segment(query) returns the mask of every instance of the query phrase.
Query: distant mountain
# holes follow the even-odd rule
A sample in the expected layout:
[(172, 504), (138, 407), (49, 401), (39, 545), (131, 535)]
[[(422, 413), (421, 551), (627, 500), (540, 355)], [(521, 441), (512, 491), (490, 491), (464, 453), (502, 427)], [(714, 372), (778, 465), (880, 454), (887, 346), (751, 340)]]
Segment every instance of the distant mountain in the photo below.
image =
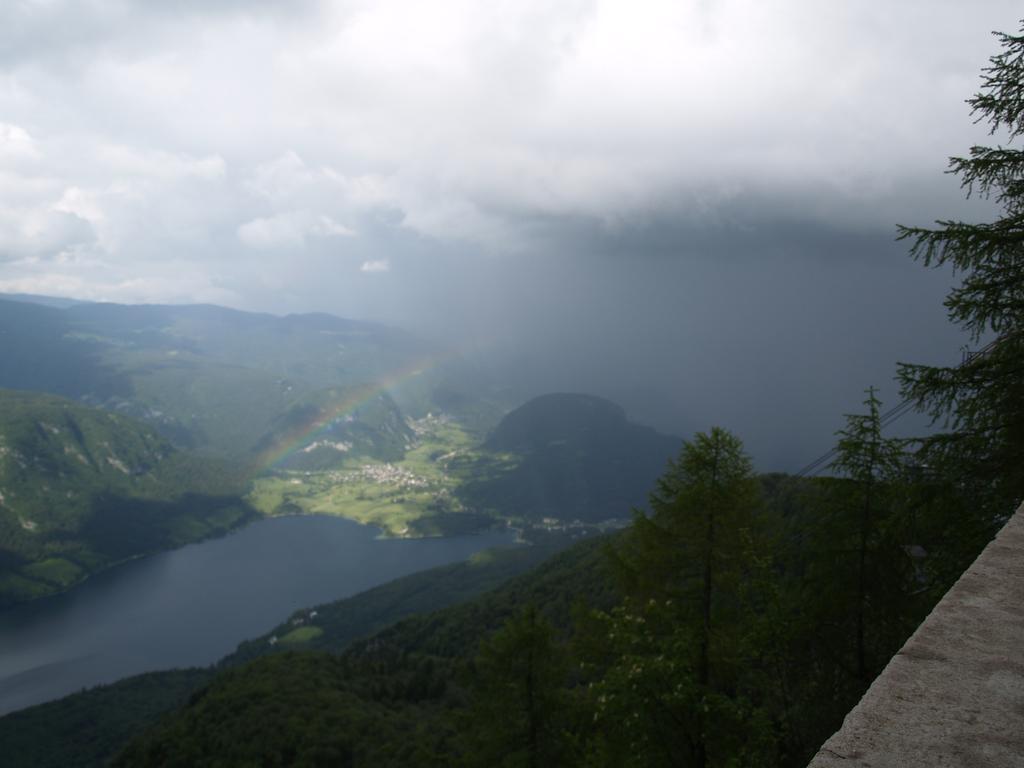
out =
[(489, 452), (491, 461), (464, 468), (465, 483), (461, 493), (467, 504), (515, 517), (591, 521), (629, 517), (632, 507), (642, 507), (670, 458), (677, 456), (683, 441), (628, 422), (622, 407), (601, 398), (582, 394), (552, 394), (537, 397), (505, 416), (483, 446)]
[(575, 447), (588, 449), (619, 444), (630, 429), (624, 410), (621, 406), (599, 397), (585, 394), (557, 393), (538, 396), (506, 415), (485, 443), (486, 447), (494, 451), (531, 452), (557, 445), (570, 444)]
[(18, 299), (0, 299), (0, 387), (47, 392), (77, 399), (148, 422), (180, 447), (215, 456), (246, 460), (266, 448), (265, 440), (300, 408), (333, 397), (327, 390), (354, 389), (382, 382), (399, 385), (408, 408), (426, 410), (430, 408), (428, 376), (416, 373), (439, 357), (438, 350), (408, 333), (376, 324), (347, 320), (323, 314), (274, 316), (205, 305), (177, 306), (58, 302), (58, 307)]
[(58, 308), (65, 308), (85, 303), (84, 301), (61, 297), (54, 297), (34, 294), (16, 293), (0, 293), (0, 300), (16, 301), (20, 302), (29, 303)]
[(15, 389), (43, 391), (77, 399), (87, 395), (100, 399), (131, 394), (130, 382), (112, 363), (105, 360), (102, 345), (93, 340), (75, 336), (75, 329), (64, 310), (21, 301), (0, 300), (0, 387)]
[(256, 514), (239, 499), (246, 487), (240, 476), (224, 464), (183, 454), (151, 428), (124, 417), (50, 395), (0, 389), (0, 605), (62, 590), (100, 568), (136, 555), (184, 543), (228, 530)]
[(280, 316), (240, 311), (212, 305), (147, 305), (81, 304), (65, 309), (67, 319), (82, 336), (97, 339), (123, 350), (171, 352), (266, 372), (277, 377), (298, 379), (315, 387), (370, 381), (383, 374), (391, 373), (430, 351), (425, 343), (408, 333), (382, 325), (344, 319), (321, 313)]

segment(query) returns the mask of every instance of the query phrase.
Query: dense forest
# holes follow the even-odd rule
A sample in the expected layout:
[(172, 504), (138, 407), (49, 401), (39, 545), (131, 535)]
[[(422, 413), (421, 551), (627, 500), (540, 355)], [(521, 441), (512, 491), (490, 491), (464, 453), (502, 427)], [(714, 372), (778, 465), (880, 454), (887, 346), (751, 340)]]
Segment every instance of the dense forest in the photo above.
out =
[[(983, 536), (963, 538), (961, 528), (948, 525), (949, 496), (938, 505), (934, 487), (886, 478), (882, 462), (859, 478), (815, 479), (754, 475), (737, 439), (721, 429), (688, 442), (652, 496), (653, 515), (637, 517), (631, 529), (578, 546), (490, 594), (436, 613), (410, 618), (337, 654), (286, 651), (225, 671), (121, 755), (119, 765), (676, 765), (804, 765), (915, 626), (975, 554)], [(876, 423), (871, 415), (854, 417), (839, 456), (851, 465), (893, 446), (858, 438), (858, 429)]]
[(242, 498), (247, 484), (244, 474), (226, 461), (199, 457), (180, 450), (146, 424), (50, 394), (0, 389), (0, 607), (65, 590), (100, 570), (133, 557), (224, 533), (256, 518), (257, 514)]

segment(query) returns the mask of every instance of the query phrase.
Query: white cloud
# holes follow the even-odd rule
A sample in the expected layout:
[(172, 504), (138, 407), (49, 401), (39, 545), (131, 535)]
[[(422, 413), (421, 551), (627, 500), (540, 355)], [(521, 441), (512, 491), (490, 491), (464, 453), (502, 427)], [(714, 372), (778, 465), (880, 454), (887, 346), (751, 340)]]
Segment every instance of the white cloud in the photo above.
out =
[(29, 136), (27, 131), (6, 130), (3, 135), (18, 147), (29, 144), (32, 150), (19, 152), (19, 162), (0, 165), (0, 260), (31, 254), (40, 259), (55, 259), (69, 248), (92, 249), (105, 258), (140, 263), (150, 259), (180, 258), (183, 251), (191, 254), (210, 253), (213, 232), (225, 214), (228, 203), (227, 163), (217, 154), (198, 155), (149, 149), (79, 136), (62, 134)]
[(158, 150), (141, 150), (137, 147), (115, 144), (106, 144), (99, 147), (97, 162), (111, 174), (115, 174), (120, 178), (139, 178), (163, 181), (172, 181), (186, 179), (194, 179), (210, 182), (216, 182), (224, 179), (226, 172), (226, 164), (223, 158), (216, 154), (196, 157), (181, 153), (175, 153)]
[(308, 239), (316, 237), (347, 237), (355, 235), (354, 231), (325, 215), (315, 215), (307, 211), (289, 211), (274, 216), (254, 219), (239, 226), (237, 230), (238, 239), (248, 247), (259, 249), (293, 249), (303, 247)]
[(17, 125), (0, 122), (0, 158), (7, 162), (22, 159), (35, 159), (37, 154), (34, 141), (25, 129)]
[(237, 233), (240, 241), (251, 248), (263, 249), (289, 247), (293, 248), (301, 246), (304, 242), (305, 236), (305, 228), (297, 218), (295, 214), (283, 214), (267, 218), (256, 218), (238, 227)]
[(325, 215), (319, 215), (309, 230), (311, 234), (323, 237), (348, 237), (356, 235), (355, 231), (339, 223), (330, 217)]
[(60, 199), (54, 206), (55, 210), (73, 214), (96, 225), (102, 224), (106, 218), (98, 194), (92, 190), (84, 190), (78, 187), (73, 186), (65, 189)]
[(177, 274), (162, 273), (143, 278), (119, 275), (108, 268), (97, 269), (95, 265), (65, 265), (44, 271), (30, 270), (17, 276), (0, 278), (0, 293), (27, 293), (74, 298), (83, 300), (131, 303), (184, 303), (205, 302), (226, 305), (237, 305), (240, 299), (236, 293), (212, 283), (196, 272), (178, 269)]
[(322, 178), (305, 164), (299, 155), (294, 150), (289, 150), (280, 156), (272, 160), (259, 164), (255, 169), (250, 180), (244, 186), (253, 193), (272, 202), (291, 202), (301, 197)]
[(377, 273), (390, 271), (390, 263), (388, 259), (379, 259), (373, 260), (364, 261), (360, 267), (360, 271), (366, 273)]
[(54, 258), (74, 247), (89, 243), (95, 238), (89, 223), (72, 213), (57, 210), (52, 207), (41, 206), (32, 208), (14, 208), (0, 207), (0, 262), (28, 258)]
[(985, 138), (963, 105), (995, 44), (989, 29), (1017, 29), (1018, 4), (1005, 0), (969, 5), (956, 0), (914, 0), (885, 4), (783, 0), (757, 5), (741, 0), (604, 0), (410, 3), (404, 0), (302, 3), (194, 2), (175, 15), (144, 2), (15, 3), (0, 34), (0, 260), (84, 252), (145, 278), (155, 262), (189, 259), (194, 268), (241, 273), (256, 260), (292, 259), (359, 232), (335, 257), (349, 266), (385, 261), (396, 238), (411, 234), (456, 250), (517, 253), (545, 245), (546, 230), (581, 221), (612, 227), (644, 226), (649, 219), (727, 219), (743, 226), (764, 215), (890, 232), (894, 220), (923, 221), (962, 210), (956, 181), (942, 175), (945, 158)]

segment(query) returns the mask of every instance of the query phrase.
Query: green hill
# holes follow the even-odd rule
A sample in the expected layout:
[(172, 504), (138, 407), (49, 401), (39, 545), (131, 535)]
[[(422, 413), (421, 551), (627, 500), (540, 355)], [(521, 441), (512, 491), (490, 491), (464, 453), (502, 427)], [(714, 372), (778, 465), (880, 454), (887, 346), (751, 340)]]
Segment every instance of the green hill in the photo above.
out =
[[(10, 768), (58, 768), (106, 765), (110, 758), (133, 738), (155, 724), (165, 714), (186, 705), (194, 693), (214, 679), (215, 668), (150, 672), (0, 717), (0, 751)], [(341, 653), (353, 643), (415, 614), (427, 613), (473, 599), (534, 568), (568, 543), (567, 537), (549, 539), (544, 545), (481, 552), (469, 561), (443, 566), (407, 576), (350, 598), (301, 611), (264, 636), (240, 644), (237, 650), (218, 664), (216, 669), (234, 667), (264, 656), (302, 649)], [(304, 617), (307, 629), (316, 628), (300, 640), (293, 621)], [(291, 639), (271, 644), (270, 637), (284, 638), (294, 632)], [(522, 590), (523, 579), (516, 582)]]
[(567, 628), (573, 604), (582, 599), (592, 606), (610, 606), (615, 599), (599, 538), (576, 546), (549, 559), (534, 570), (479, 598), (433, 613), (412, 617), (352, 646), (341, 655), (291, 651), (264, 657), (221, 673), (207, 686), (190, 697), (188, 703), (134, 743), (113, 763), (126, 766), (283, 765), (445, 765), (443, 755), (427, 758), (436, 744), (452, 738), (449, 716), (453, 707), (465, 701), (464, 676), (482, 641), (529, 601), (557, 626)]
[(224, 532), (255, 515), (239, 498), (246, 486), (238, 473), (226, 465), (185, 455), (150, 428), (123, 416), (88, 407), (56, 396), (0, 389), (0, 604), (36, 597), (67, 588), (97, 570), (128, 558)]
[(104, 361), (103, 348), (98, 343), (73, 336), (74, 328), (63, 309), (19, 301), (0, 300), (0, 387), (15, 389), (43, 391), (77, 399), (87, 395), (100, 399), (125, 396), (131, 391), (130, 382), (111, 364)]
[(483, 446), (491, 456), (463, 467), (464, 486), (459, 493), (467, 504), (508, 516), (531, 519), (552, 518), (564, 521), (578, 520), (590, 522), (627, 517), (631, 508), (645, 506), (648, 494), (670, 459), (678, 454), (682, 440), (661, 434), (652, 429), (628, 422), (622, 407), (601, 398), (580, 394), (552, 394), (537, 397), (505, 416)]
[(350, 393), (377, 386), (380, 381), (400, 382), (405, 405), (429, 409), (430, 372), (415, 373), (438, 357), (439, 351), (408, 333), (375, 324), (352, 321), (322, 314), (275, 316), (202, 305), (182, 306), (97, 304), (93, 303), (47, 306), (27, 301), (0, 300), (0, 387), (48, 392), (80, 400), (147, 422), (179, 447), (227, 459), (248, 460), (265, 448), (265, 441), (300, 409), (329, 400), (341, 390)]

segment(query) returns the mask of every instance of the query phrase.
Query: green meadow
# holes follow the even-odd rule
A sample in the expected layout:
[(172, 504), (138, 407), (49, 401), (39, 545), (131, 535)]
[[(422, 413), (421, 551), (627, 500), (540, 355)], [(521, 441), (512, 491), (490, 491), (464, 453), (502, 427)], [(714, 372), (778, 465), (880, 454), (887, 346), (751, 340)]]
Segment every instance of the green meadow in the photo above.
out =
[(287, 644), (294, 644), (305, 643), (315, 639), (323, 635), (324, 630), (316, 626), (301, 626), (291, 631), (279, 639), (279, 642)]
[(504, 457), (495, 458), (478, 450), (478, 439), (458, 423), (447, 417), (429, 416), (408, 422), (416, 436), (414, 444), (399, 461), (385, 462), (361, 456), (347, 460), (339, 468), (326, 471), (272, 470), (256, 478), (247, 501), (264, 515), (301, 514), (330, 514), (379, 527), (386, 536), (417, 537), (464, 529), (470, 519), (478, 529), (483, 518), (479, 510), (468, 508), (458, 496), (467, 468), (512, 459)]

